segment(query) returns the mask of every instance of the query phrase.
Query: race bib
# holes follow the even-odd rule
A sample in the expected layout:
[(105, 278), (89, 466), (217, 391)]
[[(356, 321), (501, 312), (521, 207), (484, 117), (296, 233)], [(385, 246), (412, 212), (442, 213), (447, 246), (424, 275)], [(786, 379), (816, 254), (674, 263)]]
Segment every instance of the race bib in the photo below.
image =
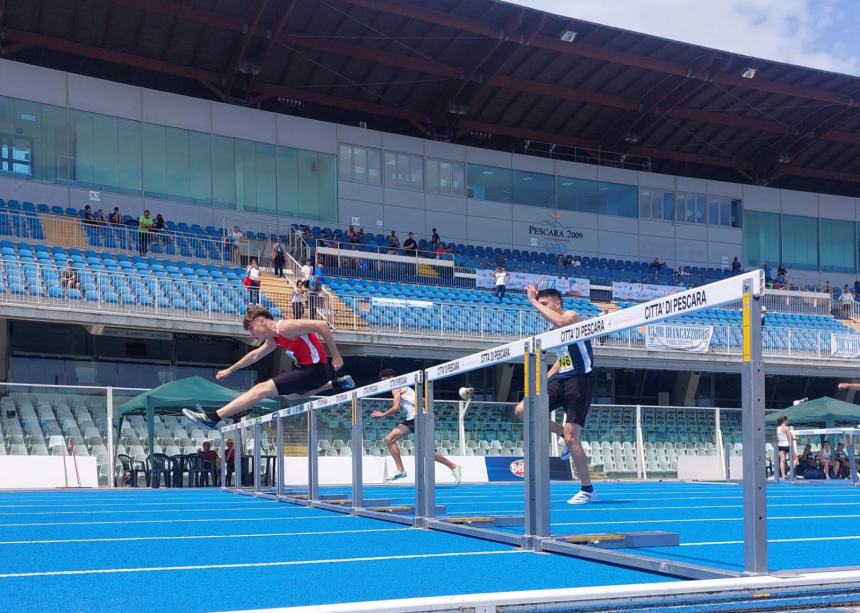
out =
[(560, 354), (558, 358), (559, 362), (559, 372), (563, 373), (573, 370), (574, 366), (573, 361), (566, 348), (564, 353)]

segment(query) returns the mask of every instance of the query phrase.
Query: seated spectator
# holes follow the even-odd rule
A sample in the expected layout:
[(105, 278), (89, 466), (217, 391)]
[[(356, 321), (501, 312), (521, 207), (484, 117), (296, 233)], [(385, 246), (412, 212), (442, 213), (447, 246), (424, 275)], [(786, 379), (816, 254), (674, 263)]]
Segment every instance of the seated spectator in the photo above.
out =
[(152, 228), (153, 232), (162, 232), (166, 230), (165, 221), (162, 214), (158, 213), (153, 224)]
[(413, 232), (409, 232), (407, 238), (403, 244), (404, 251), (411, 252), (414, 256), (417, 252), (417, 243), (414, 237)]
[(59, 276), (60, 284), (63, 289), (76, 289), (80, 290), (80, 284), (78, 272), (74, 267), (73, 259), (67, 259), (67, 267), (62, 270)]
[(358, 243), (359, 241), (357, 233), (352, 225), (350, 225), (347, 230), (346, 235), (347, 240), (351, 243)]
[(310, 244), (313, 240), (313, 235), (309, 227), (305, 226), (302, 229), (302, 235), (301, 233), (302, 238), (306, 243)]
[(359, 243), (363, 242), (365, 235), (364, 229), (360, 227), (356, 235)]
[(108, 221), (113, 224), (122, 224), (122, 216), (119, 207), (114, 207), (113, 211), (109, 217), (108, 216)]
[(797, 459), (797, 465), (796, 474), (799, 476), (803, 476), (807, 471), (816, 469), (817, 465), (811, 449), (811, 444), (807, 443), (805, 446), (803, 451)]
[(316, 247), (329, 247), (328, 235), (325, 231), (321, 231), (317, 239), (316, 243)]
[(649, 265), (650, 268), (655, 269), (659, 271), (661, 264), (658, 257), (655, 257), (651, 262)]
[(578, 268), (582, 266), (582, 262), (580, 258), (578, 257), (577, 257), (572, 260), (572, 267), (574, 268)]
[(822, 446), (822, 447), (817, 456), (818, 464), (825, 475), (825, 479), (830, 479), (832, 459), (832, 453), (829, 441), (825, 441)]
[(446, 252), (446, 250), (444, 245), (441, 241), (437, 241), (434, 246), (434, 251), (436, 255), (437, 259), (443, 259)]
[[(216, 471), (220, 471), (220, 462), (216, 451), (211, 448), (211, 442), (207, 440), (202, 443), (202, 449), (199, 453), (203, 457), (204, 463), (204, 467), (211, 470)], [(212, 474), (217, 474), (216, 472)]]
[(731, 271), (732, 275), (736, 275), (742, 273), (743, 271), (742, 267), (736, 255), (731, 262)]
[(99, 209), (95, 215), (95, 219), (98, 224), (104, 224), (108, 221), (107, 220), (102, 209)]
[(838, 443), (833, 455), (834, 467), (833, 472), (835, 477), (840, 479), (849, 477), (849, 460), (847, 452), (844, 448), (844, 443)]

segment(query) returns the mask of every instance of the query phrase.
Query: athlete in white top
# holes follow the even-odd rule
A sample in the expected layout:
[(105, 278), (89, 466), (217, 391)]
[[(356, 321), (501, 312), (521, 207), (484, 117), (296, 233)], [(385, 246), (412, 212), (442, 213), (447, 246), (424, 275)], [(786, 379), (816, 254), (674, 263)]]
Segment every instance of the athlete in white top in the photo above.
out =
[(782, 479), (786, 479), (787, 469), (787, 460), (790, 456), (790, 450), (794, 440), (794, 436), (789, 426), (788, 416), (780, 416), (777, 421), (777, 438), (779, 454), (779, 465), (780, 475)]
[[(392, 406), (384, 411), (372, 411), (371, 418), (383, 418), (399, 411), (403, 419), (384, 437), (384, 442), (390, 453), (395, 464), (397, 472), (388, 480), (393, 481), (402, 479), (407, 476), (402, 460), (398, 442), (402, 438), (415, 431), (414, 423), (416, 408), (416, 397), (414, 389), (410, 387), (401, 387), (392, 390), (393, 400)], [(452, 472), (456, 484), (459, 485), (462, 477), (460, 467), (444, 456), (437, 452), (435, 456), (435, 461), (447, 466)], [(380, 372), (380, 380), (384, 381), (398, 375), (393, 369), (385, 369)]]

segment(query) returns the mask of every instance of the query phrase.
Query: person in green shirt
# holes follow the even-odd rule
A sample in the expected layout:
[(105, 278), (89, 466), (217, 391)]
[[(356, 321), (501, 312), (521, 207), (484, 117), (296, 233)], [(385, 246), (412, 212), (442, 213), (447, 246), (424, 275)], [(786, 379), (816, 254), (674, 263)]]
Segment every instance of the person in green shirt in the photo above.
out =
[(151, 230), (155, 221), (151, 218), (149, 210), (144, 210), (142, 215), (138, 219), (138, 230), (139, 250), (140, 256), (146, 256), (151, 236)]

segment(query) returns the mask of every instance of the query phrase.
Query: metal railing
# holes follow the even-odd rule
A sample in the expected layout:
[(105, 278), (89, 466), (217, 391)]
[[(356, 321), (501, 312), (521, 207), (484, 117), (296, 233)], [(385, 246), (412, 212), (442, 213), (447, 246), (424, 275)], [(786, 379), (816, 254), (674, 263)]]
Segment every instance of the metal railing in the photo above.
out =
[(774, 312), (821, 315), (830, 316), (835, 306), (831, 296), (827, 293), (765, 289), (762, 304), (770, 311)]
[(474, 271), (456, 267), (452, 257), (437, 259), (433, 257), (422, 257), (422, 254), (431, 255), (427, 251), (417, 255), (409, 253), (404, 255), (385, 252), (383, 248), (346, 243), (325, 243), (330, 246), (316, 247), (316, 262), (322, 265), (326, 277), (355, 277), (370, 280), (447, 286), (464, 285), (473, 285)]
[(250, 252), (247, 240), (234, 245), (223, 238), (165, 229), (141, 234), (136, 226), (103, 222), (87, 222), (81, 219), (50, 213), (37, 213), (0, 209), (0, 240), (25, 241), (53, 247), (57, 246), (82, 250), (104, 251), (113, 253), (182, 260), (191, 262), (245, 265)]

